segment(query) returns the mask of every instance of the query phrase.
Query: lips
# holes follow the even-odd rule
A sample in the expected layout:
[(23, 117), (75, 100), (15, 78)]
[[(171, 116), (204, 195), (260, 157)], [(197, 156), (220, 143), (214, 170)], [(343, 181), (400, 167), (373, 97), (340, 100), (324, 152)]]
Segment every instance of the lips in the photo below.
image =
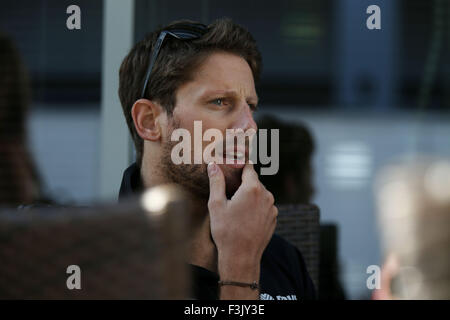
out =
[(245, 161), (245, 157), (246, 153), (244, 150), (244, 152), (240, 151), (227, 151), (225, 154), (224, 158), (226, 159), (241, 160)]
[[(234, 139), (227, 139), (226, 143), (222, 144), (223, 149), (219, 148), (217, 156), (223, 159), (222, 164), (234, 168), (243, 168), (249, 159), (249, 148), (247, 147), (248, 143), (241, 143), (239, 142), (235, 143)], [(243, 140), (246, 142), (248, 141)]]
[(248, 159), (248, 151), (244, 150), (234, 149), (236, 150), (227, 150), (219, 156), (223, 156), (223, 165), (233, 168), (238, 169), (245, 167), (246, 159)]

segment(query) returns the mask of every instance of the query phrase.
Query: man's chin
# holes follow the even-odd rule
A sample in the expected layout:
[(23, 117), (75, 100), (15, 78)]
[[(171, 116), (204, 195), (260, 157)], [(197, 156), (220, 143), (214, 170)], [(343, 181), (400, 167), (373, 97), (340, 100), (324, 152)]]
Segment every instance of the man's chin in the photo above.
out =
[(235, 168), (228, 166), (224, 164), (220, 164), (219, 166), (222, 170), (223, 173), (225, 177), (226, 185), (226, 194), (228, 199), (232, 197), (238, 189), (240, 187), (242, 179), (242, 168)]

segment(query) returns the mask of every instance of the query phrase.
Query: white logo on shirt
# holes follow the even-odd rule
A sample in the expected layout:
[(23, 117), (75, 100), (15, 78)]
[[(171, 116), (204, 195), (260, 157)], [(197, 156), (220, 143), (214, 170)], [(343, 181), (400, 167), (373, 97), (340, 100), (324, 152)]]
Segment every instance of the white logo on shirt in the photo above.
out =
[[(277, 295), (276, 298), (276, 300), (297, 300), (297, 299), (296, 295), (291, 295), (283, 296)], [(266, 293), (261, 293), (260, 296), (260, 300), (275, 300), (272, 296)]]

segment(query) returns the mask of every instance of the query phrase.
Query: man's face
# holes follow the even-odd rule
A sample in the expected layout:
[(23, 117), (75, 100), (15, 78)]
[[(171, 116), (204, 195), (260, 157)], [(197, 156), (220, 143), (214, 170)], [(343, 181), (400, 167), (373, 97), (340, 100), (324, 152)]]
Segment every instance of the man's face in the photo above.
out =
[[(226, 139), (226, 129), (241, 129), (245, 132), (249, 129), (257, 130), (257, 126), (253, 118), (253, 112), (258, 102), (252, 72), (247, 62), (241, 57), (228, 53), (217, 52), (210, 55), (194, 73), (193, 80), (181, 86), (176, 93), (176, 105), (171, 119), (163, 137), (163, 150), (161, 164), (168, 179), (184, 186), (204, 198), (209, 198), (209, 182), (207, 174), (207, 163), (197, 164), (186, 164), (176, 165), (171, 161), (171, 148), (178, 143), (170, 141), (171, 134), (174, 129), (183, 128), (190, 132), (192, 141), (192, 152), (191, 159), (194, 159), (193, 141), (194, 137), (194, 121), (202, 121), (202, 135), (208, 129), (213, 128), (221, 131), (223, 139), (224, 153), (232, 149), (224, 150), (234, 142)], [(225, 176), (227, 196), (231, 197), (241, 184), (242, 165), (227, 164), (224, 157), (223, 164), (218, 164)], [(210, 141), (202, 141), (202, 147), (203, 151)]]

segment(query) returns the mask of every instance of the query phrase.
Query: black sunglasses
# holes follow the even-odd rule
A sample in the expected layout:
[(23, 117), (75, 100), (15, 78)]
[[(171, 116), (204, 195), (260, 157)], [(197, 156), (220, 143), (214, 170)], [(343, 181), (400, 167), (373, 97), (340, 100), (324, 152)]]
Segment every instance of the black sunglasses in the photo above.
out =
[(203, 24), (199, 23), (185, 23), (183, 24), (179, 24), (172, 27), (170, 29), (164, 30), (160, 33), (157, 41), (152, 53), (148, 68), (146, 73), (145, 80), (142, 92), (141, 97), (144, 98), (146, 90), (147, 89), (151, 73), (163, 42), (166, 36), (170, 35), (177, 39), (182, 40), (190, 40), (197, 39), (203, 36), (208, 30), (207, 26)]

